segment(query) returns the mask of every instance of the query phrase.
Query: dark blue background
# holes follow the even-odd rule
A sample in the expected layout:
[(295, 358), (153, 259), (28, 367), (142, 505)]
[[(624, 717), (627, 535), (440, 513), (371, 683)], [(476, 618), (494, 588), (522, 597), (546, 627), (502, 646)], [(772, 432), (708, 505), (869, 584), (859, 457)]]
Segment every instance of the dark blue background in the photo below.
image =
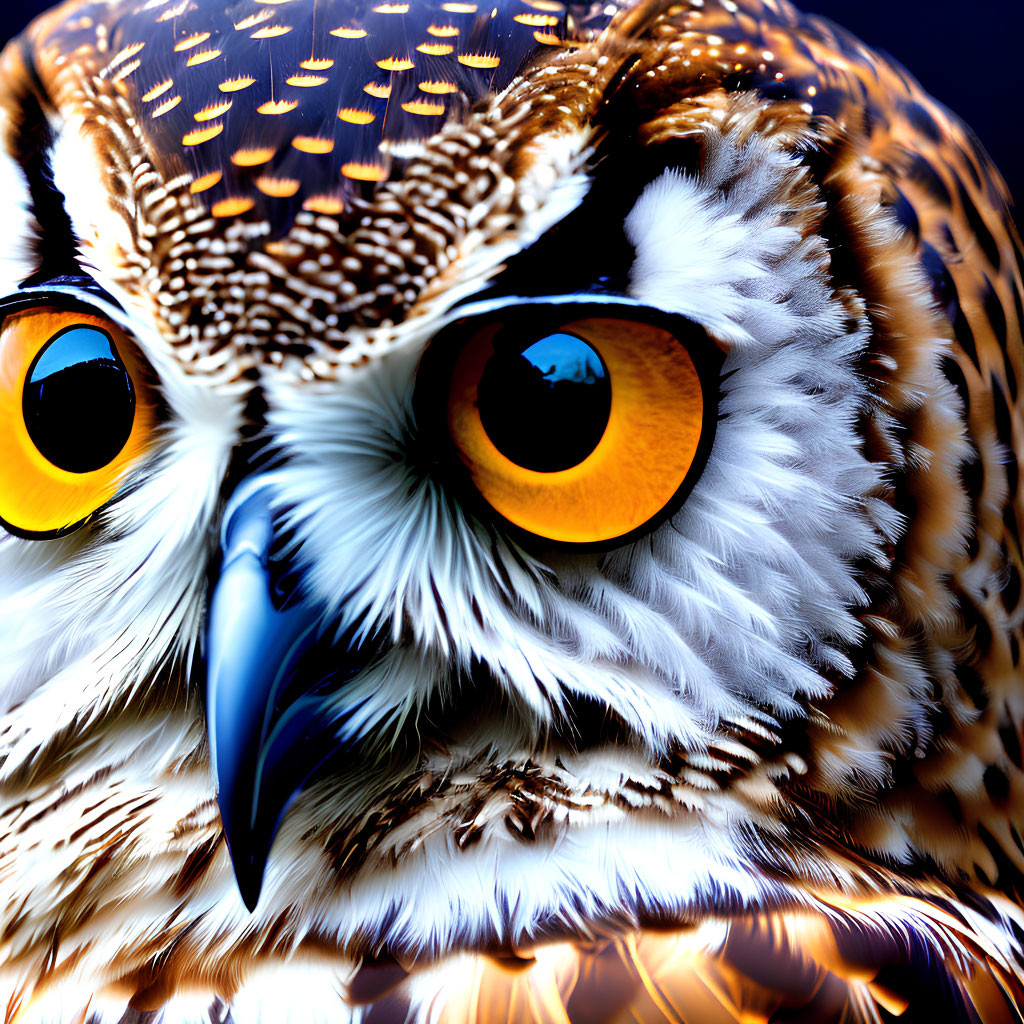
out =
[[(1024, 0), (931, 0), (800, 0), (799, 7), (833, 18), (861, 37), (864, 41), (895, 56), (937, 97), (972, 126), (1005, 176), (1012, 191), (1024, 205), (1024, 100), (1020, 93), (1022, 57), (1019, 49), (1024, 31)], [(0, 40), (14, 34), (37, 13), (50, 5), (49, 0), (0, 0)], [(1024, 215), (1017, 213), (1018, 224)]]

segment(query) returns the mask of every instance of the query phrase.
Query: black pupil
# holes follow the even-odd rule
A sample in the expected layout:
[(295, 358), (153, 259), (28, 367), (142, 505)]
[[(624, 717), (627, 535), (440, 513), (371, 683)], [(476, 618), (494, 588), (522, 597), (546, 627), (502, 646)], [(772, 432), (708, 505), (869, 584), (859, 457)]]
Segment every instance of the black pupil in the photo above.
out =
[(478, 408), (484, 428), (497, 450), (519, 466), (542, 473), (568, 469), (580, 463), (596, 448), (608, 424), (612, 391), (605, 366), (595, 349), (581, 338), (565, 333), (554, 333), (523, 347), (500, 348), (488, 362), (478, 386)]
[(29, 372), (23, 395), (23, 412), (29, 435), (41, 454), (54, 465), (68, 472), (83, 473), (103, 468), (116, 457), (129, 438), (134, 420), (135, 394), (131, 380), (108, 334), (97, 328), (83, 325), (64, 330), (51, 339), (36, 358)]

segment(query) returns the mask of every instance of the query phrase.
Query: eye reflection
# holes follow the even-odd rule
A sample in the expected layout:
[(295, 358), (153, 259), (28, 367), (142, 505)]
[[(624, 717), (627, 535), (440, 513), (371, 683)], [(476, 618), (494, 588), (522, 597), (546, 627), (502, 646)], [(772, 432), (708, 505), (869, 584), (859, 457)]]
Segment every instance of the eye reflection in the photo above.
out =
[(580, 337), (566, 333), (555, 333), (522, 347), (498, 344), (496, 353), (488, 362), (478, 385), (477, 402), (482, 425), (495, 447), (516, 465), (539, 472), (553, 472), (568, 469), (584, 461), (600, 441), (608, 424), (611, 404), (611, 385), (605, 364), (595, 349)]
[(135, 407), (134, 387), (108, 333), (93, 326), (81, 325), (59, 332), (42, 350), (28, 373), (23, 396), (23, 412), (28, 433), (40, 453), (52, 464), (69, 472), (84, 473), (95, 471), (109, 464), (125, 446), (132, 431)]

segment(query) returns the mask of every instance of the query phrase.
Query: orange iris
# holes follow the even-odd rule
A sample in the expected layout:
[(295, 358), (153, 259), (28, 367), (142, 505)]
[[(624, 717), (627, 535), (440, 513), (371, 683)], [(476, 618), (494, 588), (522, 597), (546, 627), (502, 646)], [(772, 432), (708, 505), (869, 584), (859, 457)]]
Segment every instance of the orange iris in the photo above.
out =
[[(127, 335), (114, 323), (102, 315), (41, 305), (8, 314), (0, 327), (0, 519), (12, 532), (29, 536), (53, 536), (80, 524), (114, 496), (128, 468), (140, 457), (150, 437), (156, 417), (141, 388), (142, 368)], [(95, 381), (116, 383), (114, 391), (75, 394), (76, 383)]]
[[(453, 360), (448, 390), (447, 427), (458, 454), (481, 497), (506, 520), (530, 534), (556, 542), (594, 544), (624, 539), (670, 509), (699, 473), (713, 434), (714, 418), (695, 359), (673, 331), (660, 323), (596, 314), (589, 309), (577, 319), (561, 319), (540, 346), (539, 367), (519, 367), (524, 357), (531, 358), (531, 346), (515, 345), (510, 360), (501, 353), (509, 330), (493, 320), (475, 331)], [(563, 376), (580, 391), (592, 391), (596, 398), (569, 405), (564, 427), (543, 422), (530, 456), (523, 459), (511, 438), (517, 416), (491, 408), (515, 409), (519, 398), (499, 391), (523, 389), (518, 413), (525, 431), (542, 403), (557, 403), (554, 378), (558, 353), (571, 345), (594, 352), (580, 371), (581, 357), (567, 355), (563, 361), (572, 364)], [(592, 438), (581, 448), (573, 441), (581, 415), (592, 419)], [(555, 453), (570, 446), (570, 459), (545, 464), (545, 437)], [(503, 427), (500, 417), (513, 422)]]

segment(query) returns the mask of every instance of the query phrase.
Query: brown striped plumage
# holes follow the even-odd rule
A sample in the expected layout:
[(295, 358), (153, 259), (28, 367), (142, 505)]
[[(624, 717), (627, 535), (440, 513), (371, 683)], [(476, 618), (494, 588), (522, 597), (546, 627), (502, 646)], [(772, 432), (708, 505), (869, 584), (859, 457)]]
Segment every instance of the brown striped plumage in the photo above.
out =
[[(230, 865), (211, 788), (201, 705), (182, 658), (162, 663), (137, 689), (85, 695), (47, 734), (16, 704), (0, 720), (0, 759), (15, 764), (0, 787), (0, 874), (32, 897), (0, 909), (0, 960), (20, 986), (0, 993), (7, 1021), (32, 1020), (33, 997), (73, 980), (67, 1021), (98, 1012), (82, 993), (129, 1003), (124, 1022), (143, 1021), (181, 991), (217, 997), (219, 1014), (255, 968), (290, 961), (334, 964), (345, 996), (371, 1024), (400, 1020), (429, 993), (437, 1019), (447, 1022), (801, 1021), (972, 1020), (1001, 1024), (1024, 1014), (1024, 812), (1021, 494), (1024, 257), (1001, 179), (970, 132), (897, 67), (825, 21), (802, 16), (782, 0), (649, 0), (599, 9), (525, 0), (506, 54), (478, 45), (434, 53), (421, 81), (415, 52), (365, 51), (380, 80), (339, 85), (328, 106), (306, 115), (344, 64), (343, 49), (406, 14), (389, 4), (376, 21), (326, 17), (303, 67), (287, 68), (289, 91), (271, 95), (247, 62), (226, 66), (219, 38), (242, 33), (272, 59), (303, 0), (254, 0), (244, 29), (211, 19), (209, 5), (70, 0), (33, 25), (0, 59), (3, 144), (23, 167), (37, 159), (50, 120), (80, 131), (109, 181), (110, 205), (82, 245), (84, 265), (101, 265), (156, 330), (159, 357), (231, 396), (238, 423), (247, 423), (246, 383), (277, 372), (320, 387), (342, 386), (444, 307), (451, 295), (515, 262), (517, 225), (552, 198), (547, 149), (577, 139), (573, 170), (681, 153), (698, 173), (721, 138), (739, 147), (754, 136), (797, 158), (772, 197), (787, 209), (787, 226), (813, 247), (850, 322), (870, 325), (870, 342), (857, 368), (871, 395), (857, 426), (867, 458), (885, 469), (862, 512), (877, 528), (895, 510), (903, 525), (876, 560), (855, 566), (867, 602), (854, 611), (864, 636), (845, 648), (854, 670), (790, 717), (725, 720), (709, 749), (643, 753), (612, 711), (517, 745), (506, 758), (466, 754), (473, 730), (502, 729), (502, 706), (425, 712), (396, 739), (390, 761), (357, 766), (350, 792), (322, 779), (281, 830), (287, 850), (315, 850), (318, 866), (295, 869), (306, 888), (359, 886), (369, 872), (394, 870), (432, 834), (470, 851), (498, 831), (520, 847), (560, 839), (572, 821), (639, 810), (664, 819), (735, 805), (758, 868), (787, 895), (772, 905), (715, 904), (540, 922), (529, 949), (469, 938), (461, 948), (401, 949), (356, 926), (342, 942), (298, 903), (246, 923), (205, 925), (188, 901), (230, 888)], [(604, 788), (584, 786), (566, 763), (607, 743), (623, 752), (622, 775)], [(159, 773), (143, 781), (122, 770), (137, 749), (162, 748)], [(448, 46), (441, 24), (433, 27), (420, 46)], [(450, 4), (453, 27), (473, 18), (468, 5)], [(44, 236), (68, 227), (39, 213)]]

